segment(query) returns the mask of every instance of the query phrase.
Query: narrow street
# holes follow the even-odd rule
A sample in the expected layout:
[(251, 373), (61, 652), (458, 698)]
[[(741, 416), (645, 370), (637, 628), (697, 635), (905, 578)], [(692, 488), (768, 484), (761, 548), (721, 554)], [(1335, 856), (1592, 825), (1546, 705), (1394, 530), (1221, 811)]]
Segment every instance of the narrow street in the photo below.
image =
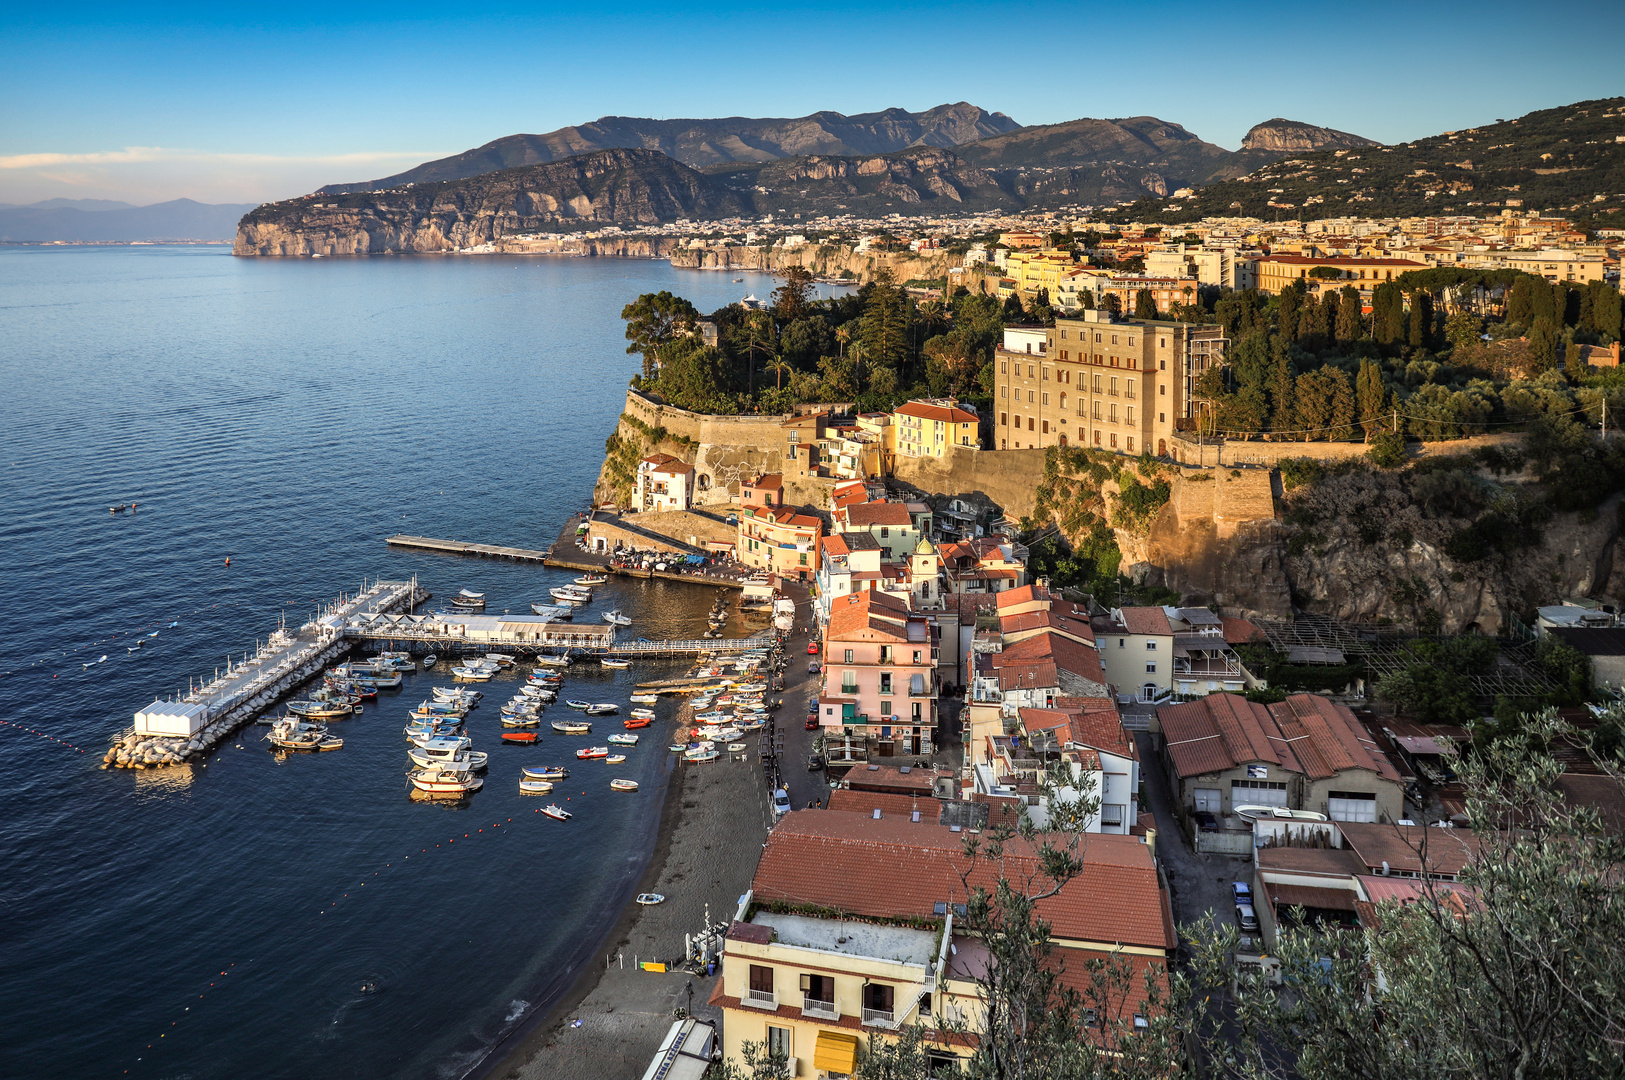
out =
[(1175, 924), (1183, 925), (1194, 923), (1211, 915), (1216, 926), (1234, 922), (1231, 882), (1252, 880), (1252, 862), (1247, 858), (1195, 852), (1184, 835), (1174, 809), (1174, 799), (1159, 755), (1153, 750), (1151, 734), (1141, 731), (1133, 733), (1141, 760), (1141, 775), (1149, 808), (1155, 816), (1157, 832), (1156, 854), (1169, 879)]

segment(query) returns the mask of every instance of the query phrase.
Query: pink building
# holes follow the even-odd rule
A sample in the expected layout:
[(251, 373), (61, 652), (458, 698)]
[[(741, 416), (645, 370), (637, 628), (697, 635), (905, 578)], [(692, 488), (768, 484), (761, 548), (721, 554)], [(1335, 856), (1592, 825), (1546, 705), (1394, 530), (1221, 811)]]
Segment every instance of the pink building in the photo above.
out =
[(820, 723), (827, 735), (864, 736), (871, 752), (882, 757), (931, 754), (937, 718), (937, 628), (922, 614), (911, 614), (904, 598), (877, 591), (867, 591), (834, 599), (824, 646), (824, 692), (819, 701)]

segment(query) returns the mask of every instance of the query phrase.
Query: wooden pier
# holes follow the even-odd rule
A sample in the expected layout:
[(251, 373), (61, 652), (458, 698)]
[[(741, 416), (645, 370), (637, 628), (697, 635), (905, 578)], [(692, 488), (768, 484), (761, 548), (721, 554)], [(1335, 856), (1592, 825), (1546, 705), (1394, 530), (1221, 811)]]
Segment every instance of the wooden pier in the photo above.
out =
[(387, 545), (456, 554), (475, 555), (528, 561), (543, 562), (550, 553), (541, 550), (440, 539), (398, 534), (386, 538)]

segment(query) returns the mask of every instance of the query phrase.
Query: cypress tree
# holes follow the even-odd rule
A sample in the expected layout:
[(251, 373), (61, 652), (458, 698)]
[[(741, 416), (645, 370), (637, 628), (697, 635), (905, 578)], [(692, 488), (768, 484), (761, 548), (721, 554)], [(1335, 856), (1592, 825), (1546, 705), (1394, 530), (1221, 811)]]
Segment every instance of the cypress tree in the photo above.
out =
[(1408, 342), (1412, 347), (1420, 348), (1428, 346), (1432, 338), (1433, 307), (1431, 294), (1424, 290), (1418, 290), (1412, 297), (1410, 316)]
[(1401, 341), (1404, 333), (1404, 303), (1402, 290), (1395, 282), (1384, 282), (1377, 287), (1373, 296), (1373, 336), (1380, 345), (1392, 345)]
[(1302, 289), (1296, 282), (1281, 291), (1278, 298), (1277, 321), (1280, 332), (1292, 340), (1297, 340), (1302, 297)]
[(1513, 284), (1507, 295), (1505, 318), (1508, 323), (1527, 328), (1532, 324), (1537, 314), (1537, 290), (1538, 280), (1528, 275), (1522, 275)]
[(1342, 289), (1337, 315), (1335, 337), (1340, 342), (1351, 342), (1357, 340), (1363, 335), (1364, 327), (1362, 305), (1359, 291), (1350, 285)]
[(1151, 291), (1147, 289), (1141, 289), (1136, 291), (1134, 318), (1142, 320), (1153, 320), (1157, 318), (1157, 309)]
[(1271, 418), (1271, 431), (1290, 431), (1294, 426), (1295, 410), (1295, 375), (1291, 359), (1284, 339), (1277, 337), (1271, 340), (1272, 349), (1270, 377)]
[(1358, 418), (1367, 441), (1381, 428), (1384, 414), (1387, 410), (1387, 395), (1379, 364), (1369, 359), (1362, 359), (1357, 373), (1355, 392)]
[(1538, 374), (1549, 370), (1556, 366), (1558, 337), (1556, 328), (1551, 320), (1545, 315), (1536, 317), (1528, 332), (1527, 338), (1531, 354), (1533, 373)]

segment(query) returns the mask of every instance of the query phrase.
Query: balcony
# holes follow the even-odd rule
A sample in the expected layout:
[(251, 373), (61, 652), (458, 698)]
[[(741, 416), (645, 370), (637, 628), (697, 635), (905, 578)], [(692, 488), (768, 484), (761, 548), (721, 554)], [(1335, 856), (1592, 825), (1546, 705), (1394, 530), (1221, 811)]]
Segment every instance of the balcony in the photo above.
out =
[(862, 1025), (886, 1029), (896, 1029), (898, 1025), (895, 1016), (894, 1010), (886, 1009), (873, 1009), (865, 1007), (862, 1011)]
[(760, 1008), (776, 1012), (778, 1006), (776, 992), (747, 989), (741, 1000), (742, 1006)]
[(818, 1019), (829, 1021), (838, 1021), (841, 1016), (839, 1006), (832, 1001), (823, 1001), (809, 997), (804, 997), (802, 1012), (803, 1018)]

